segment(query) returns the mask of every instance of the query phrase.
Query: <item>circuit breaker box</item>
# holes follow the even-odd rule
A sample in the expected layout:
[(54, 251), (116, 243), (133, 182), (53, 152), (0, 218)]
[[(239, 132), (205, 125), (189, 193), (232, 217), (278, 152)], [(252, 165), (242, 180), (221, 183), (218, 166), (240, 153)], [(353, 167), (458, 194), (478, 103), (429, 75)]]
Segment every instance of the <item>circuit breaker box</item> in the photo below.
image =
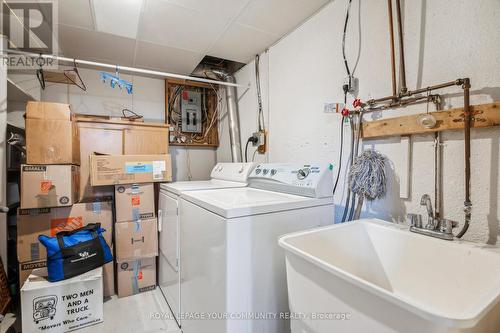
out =
[(182, 132), (195, 133), (202, 133), (202, 116), (201, 99), (202, 97), (200, 92), (198, 92), (187, 90), (182, 91), (181, 106), (181, 110), (182, 122), (181, 126)]

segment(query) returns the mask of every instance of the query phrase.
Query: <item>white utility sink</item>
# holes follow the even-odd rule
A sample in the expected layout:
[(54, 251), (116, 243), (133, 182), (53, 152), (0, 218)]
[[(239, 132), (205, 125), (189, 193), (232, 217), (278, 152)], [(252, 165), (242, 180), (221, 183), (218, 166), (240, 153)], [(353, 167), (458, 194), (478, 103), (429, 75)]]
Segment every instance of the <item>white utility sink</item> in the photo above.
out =
[(293, 333), (331, 332), (348, 333), (466, 333), (500, 333), (500, 248), (463, 241), (446, 241), (409, 232), (406, 227), (375, 219), (356, 221), (282, 236), (278, 243), (286, 250), (287, 281)]

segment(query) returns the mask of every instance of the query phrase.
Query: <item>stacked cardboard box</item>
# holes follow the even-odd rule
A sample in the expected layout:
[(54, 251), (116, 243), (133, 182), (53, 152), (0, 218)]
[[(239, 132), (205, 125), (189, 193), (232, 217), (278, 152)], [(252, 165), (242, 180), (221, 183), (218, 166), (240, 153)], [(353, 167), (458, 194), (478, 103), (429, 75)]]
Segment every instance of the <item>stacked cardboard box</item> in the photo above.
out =
[[(18, 222), (18, 251), (21, 286), (33, 269), (46, 266), (46, 250), (41, 248), (37, 238), (39, 234), (53, 235), (61, 230), (69, 230), (99, 221), (106, 230), (105, 239), (115, 252), (115, 258), (118, 263), (118, 289), (120, 297), (154, 289), (156, 285), (156, 257), (158, 253), (158, 232), (155, 214), (155, 191), (153, 183), (171, 181), (171, 161), (168, 152), (168, 125), (162, 124), (133, 123), (128, 121), (104, 120), (98, 117), (85, 117), (72, 114), (68, 105), (53, 103), (30, 102), (27, 107), (26, 120), (27, 164), (22, 166), (21, 179), (21, 205)], [(111, 263), (103, 266), (104, 296), (114, 295), (115, 265)], [(114, 212), (112, 195), (116, 196), (116, 209)], [(116, 213), (116, 225), (112, 214)]]
[[(66, 230), (73, 230), (89, 223), (100, 223), (106, 231), (104, 235), (108, 244), (112, 247), (113, 241), (113, 209), (112, 197), (102, 199), (98, 202), (78, 202), (80, 175), (80, 167), (79, 134), (74, 115), (67, 104), (36, 102), (28, 102), (26, 109), (26, 136), (27, 164), (21, 166), (21, 202), (17, 220), (17, 250), (19, 265), (19, 279), (21, 287), (33, 269), (46, 267), (46, 251), (38, 241), (38, 236), (42, 234), (53, 236), (59, 231)], [(109, 263), (103, 267), (104, 295), (109, 296), (114, 294), (114, 263)]]
[(158, 253), (158, 227), (155, 215), (155, 191), (153, 182), (163, 182), (171, 180), (171, 164), (170, 155), (161, 154), (157, 155), (90, 155), (90, 182), (92, 186), (98, 186), (115, 185), (115, 215), (116, 219), (115, 232), (118, 291), (118, 296), (123, 297), (154, 289), (156, 285), (156, 257)]
[(116, 236), (116, 256), (117, 266), (118, 296), (123, 297), (154, 289), (156, 285), (156, 257), (158, 253), (158, 237), (157, 220), (155, 216), (154, 193), (154, 187), (152, 183), (128, 184), (115, 186), (116, 218), (115, 232)]
[[(77, 203), (69, 207), (54, 208), (24, 209), (18, 209), (17, 228), (17, 251), (19, 263), (20, 283), (22, 285), (33, 269), (46, 266), (46, 251), (38, 240), (38, 235), (45, 234), (43, 235), (54, 236), (60, 231), (77, 229), (90, 223), (101, 223), (101, 225), (106, 231), (103, 235), (108, 244), (113, 244), (113, 209), (112, 197), (106, 201), (100, 202)], [(111, 262), (104, 266), (103, 275), (105, 296), (109, 296), (114, 294), (114, 266)]]

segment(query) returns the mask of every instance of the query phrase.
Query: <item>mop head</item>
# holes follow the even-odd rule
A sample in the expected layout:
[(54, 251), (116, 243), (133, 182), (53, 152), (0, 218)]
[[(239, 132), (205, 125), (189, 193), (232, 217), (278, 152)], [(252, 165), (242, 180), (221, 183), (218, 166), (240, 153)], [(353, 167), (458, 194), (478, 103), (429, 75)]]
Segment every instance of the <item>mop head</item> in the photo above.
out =
[(373, 200), (384, 196), (386, 192), (386, 176), (385, 172), (386, 162), (387, 158), (373, 150), (365, 150), (361, 155), (355, 158), (350, 170), (348, 180), (348, 184), (351, 191), (369, 200)]

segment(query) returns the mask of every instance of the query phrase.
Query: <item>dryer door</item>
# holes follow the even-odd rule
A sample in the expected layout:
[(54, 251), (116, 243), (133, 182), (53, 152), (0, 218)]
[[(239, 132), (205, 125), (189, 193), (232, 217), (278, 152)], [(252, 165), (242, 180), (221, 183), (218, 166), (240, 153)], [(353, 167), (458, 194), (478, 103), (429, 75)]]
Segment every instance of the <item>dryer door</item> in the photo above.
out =
[(172, 196), (160, 190), (159, 199), (159, 209), (158, 213), (159, 223), (159, 252), (158, 283), (161, 290), (176, 319), (180, 327), (180, 267), (179, 244), (179, 229), (178, 202), (176, 197)]

